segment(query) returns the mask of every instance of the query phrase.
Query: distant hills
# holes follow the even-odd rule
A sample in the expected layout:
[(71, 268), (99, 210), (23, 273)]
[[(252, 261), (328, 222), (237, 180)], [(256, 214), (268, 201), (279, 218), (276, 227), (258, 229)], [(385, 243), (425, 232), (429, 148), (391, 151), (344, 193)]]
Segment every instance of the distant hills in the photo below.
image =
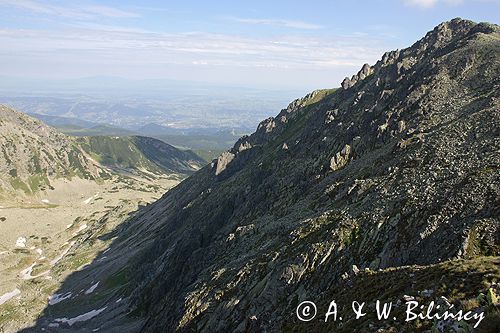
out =
[(83, 127), (68, 125), (56, 125), (57, 129), (66, 134), (69, 135), (78, 137), (83, 136), (124, 136), (137, 135), (137, 133), (133, 131), (114, 126), (102, 124), (98, 124), (90, 127)]
[[(26, 113), (65, 117), (72, 117), (95, 123), (112, 125), (118, 127), (135, 130), (139, 127), (150, 123), (163, 124), (174, 124), (170, 127), (191, 128), (254, 128), (261, 118), (267, 117), (270, 113), (291, 98), (296, 93), (250, 89), (234, 89), (224, 88), (203, 90), (193, 89), (178, 89), (166, 90), (162, 87), (162, 93), (143, 94), (138, 90), (119, 91), (120, 95), (115, 95), (112, 91), (106, 90), (86, 92), (82, 90), (72, 93), (63, 89), (55, 91), (51, 94), (39, 92), (35, 89), (18, 92), (7, 90), (0, 87), (0, 104), (4, 104)], [(113, 83), (111, 79), (107, 81), (112, 88), (116, 89), (118, 82)], [(13, 86), (12, 80), (4, 80), (9, 83), (0, 86)]]
[(247, 130), (243, 129), (199, 128), (178, 128), (165, 126), (154, 123), (150, 123), (138, 127), (134, 130), (129, 130), (115, 126), (91, 122), (72, 117), (51, 116), (34, 113), (30, 115), (38, 119), (68, 135), (73, 136), (146, 136), (156, 138), (183, 150), (192, 150), (207, 162), (209, 162), (218, 156), (222, 152), (230, 147), (238, 138), (247, 133)]
[(78, 136), (119, 135), (136, 135), (136, 132), (115, 126), (83, 120), (83, 119), (75, 117), (69, 117), (57, 116), (34, 113), (29, 113), (30, 116), (40, 120), (46, 124), (55, 128), (67, 135)]
[(41, 121), (50, 126), (57, 128), (62, 128), (66, 127), (70, 128), (72, 127), (80, 129), (92, 128), (101, 124), (99, 124), (74, 117), (64, 117), (60, 116), (48, 115), (33, 113), (27, 113), (28, 115), (37, 119)]

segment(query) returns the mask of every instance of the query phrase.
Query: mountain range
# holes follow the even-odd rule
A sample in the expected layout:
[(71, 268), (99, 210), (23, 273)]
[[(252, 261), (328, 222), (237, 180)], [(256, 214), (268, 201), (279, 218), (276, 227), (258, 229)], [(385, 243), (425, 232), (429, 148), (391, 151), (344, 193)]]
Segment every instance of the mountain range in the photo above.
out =
[[(56, 305), (49, 305), (31, 332), (50, 328), (55, 331), (86, 332), (92, 330), (111, 332), (338, 332), (391, 332), (454, 329), (454, 321), (378, 321), (370, 314), (361, 320), (346, 316), (342, 322), (324, 322), (324, 313), (333, 298), (345, 309), (352, 300), (364, 300), (373, 308), (377, 299), (394, 302), (398, 316), (404, 311), (400, 303), (407, 298), (424, 302), (435, 298), (464, 310), (486, 311), (482, 332), (498, 332), (499, 316), (482, 295), (498, 293), (500, 227), (499, 218), (499, 107), (500, 29), (497, 25), (456, 19), (440, 24), (409, 48), (385, 53), (375, 65), (364, 65), (359, 72), (343, 81), (338, 89), (319, 90), (291, 103), (276, 116), (262, 121), (254, 134), (240, 138), (234, 146), (118, 227), (112, 234), (92, 237), (116, 237), (108, 251), (86, 268), (71, 275), (57, 292), (62, 294), (86, 288), (98, 281), (93, 295), (79, 294)], [(313, 299), (324, 312), (311, 322), (301, 322), (295, 314), (298, 304)], [(461, 323), (470, 331), (470, 323)]]

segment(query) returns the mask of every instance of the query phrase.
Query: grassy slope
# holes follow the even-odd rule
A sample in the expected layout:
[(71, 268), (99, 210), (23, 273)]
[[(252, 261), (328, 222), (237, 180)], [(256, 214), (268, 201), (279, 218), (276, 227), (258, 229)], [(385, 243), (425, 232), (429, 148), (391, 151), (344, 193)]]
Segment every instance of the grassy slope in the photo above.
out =
[(160, 167), (150, 161), (139, 151), (130, 137), (97, 136), (97, 137), (76, 138), (77, 143), (98, 162), (109, 167), (126, 168), (144, 168), (152, 172), (158, 173), (162, 171)]
[(194, 161), (201, 166), (203, 162), (201, 158), (189, 151), (185, 152), (179, 150), (162, 142), (148, 138), (129, 136), (125, 137), (103, 136), (97, 136), (95, 137), (89, 137), (77, 138), (76, 142), (97, 161), (109, 167), (116, 168), (143, 170), (157, 174), (172, 173), (170, 172), (188, 173), (194, 171), (185, 166), (190, 160)]

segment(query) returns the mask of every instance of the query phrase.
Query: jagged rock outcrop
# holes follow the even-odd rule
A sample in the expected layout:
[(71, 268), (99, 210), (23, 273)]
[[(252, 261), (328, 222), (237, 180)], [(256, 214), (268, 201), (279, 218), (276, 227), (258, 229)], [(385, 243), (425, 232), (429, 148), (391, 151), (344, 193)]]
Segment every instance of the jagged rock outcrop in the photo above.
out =
[[(498, 130), (500, 122), (499, 101), (500, 28), (496, 25), (455, 19), (441, 24), (410, 48), (387, 53), (373, 66), (365, 66), (354, 78), (344, 82), (343, 89), (321, 90), (293, 102), (276, 116), (261, 123), (254, 134), (240, 139), (230, 151), (177, 186), (156, 203), (149, 206), (123, 228), (107, 256), (128, 255), (128, 267), (112, 267), (93, 271), (92, 279), (109, 281), (125, 270), (129, 281), (121, 287), (114, 287), (111, 296), (85, 304), (86, 309), (110, 307), (93, 325), (105, 331), (117, 327), (132, 327), (130, 331), (155, 332), (159, 331), (242, 332), (310, 330), (295, 319), (295, 308), (300, 301), (320, 299), (338, 286), (348, 290), (354, 273), (361, 277), (373, 270), (404, 266), (385, 273), (364, 288), (389, 288), (389, 277), (414, 267), (418, 275), (420, 265), (430, 272), (447, 260), (485, 255), (499, 255), (500, 230), (498, 201), (500, 184), (498, 169), (500, 142)], [(64, 315), (51, 309), (40, 320), (37, 327), (46, 327), (54, 317)], [(440, 267), (434, 282), (430, 273), (425, 277), (429, 283), (439, 285), (444, 272)], [(370, 331), (376, 331), (384, 322), (372, 321)], [(113, 305), (117, 297), (123, 297), (120, 307)], [(329, 326), (316, 326), (319, 332)], [(463, 279), (476, 279), (465, 274)]]
[(351, 146), (347, 144), (342, 148), (342, 150), (341, 151), (336, 153), (331, 159), (330, 164), (330, 168), (334, 171), (336, 171), (344, 167), (349, 161), (349, 160), (351, 153)]
[(218, 157), (216, 165), (215, 174), (216, 175), (218, 175), (224, 171), (230, 162), (234, 159), (235, 155), (233, 153), (229, 152), (224, 152)]
[(343, 89), (347, 89), (355, 85), (358, 81), (363, 80), (374, 72), (374, 69), (368, 64), (364, 64), (360, 71), (355, 75), (353, 75), (350, 79), (346, 77), (341, 84), (341, 85)]

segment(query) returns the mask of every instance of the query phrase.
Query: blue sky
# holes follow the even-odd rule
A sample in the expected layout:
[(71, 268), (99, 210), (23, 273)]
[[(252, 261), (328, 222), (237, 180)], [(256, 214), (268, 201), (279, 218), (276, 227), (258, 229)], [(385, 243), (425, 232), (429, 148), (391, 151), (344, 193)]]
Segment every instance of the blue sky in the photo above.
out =
[(386, 51), (409, 46), (440, 22), (457, 17), (497, 23), (500, 12), (500, 0), (403, 0), (339, 1), (329, 0), (287, 1), (276, 0), (230, 1), (80, 1), (0, 0), (0, 71), (3, 76), (37, 79), (65, 79), (95, 76), (116, 76), (132, 79), (166, 79), (189, 80), (275, 89), (308, 89), (338, 86), (343, 77), (354, 74), (364, 63), (374, 63)]

